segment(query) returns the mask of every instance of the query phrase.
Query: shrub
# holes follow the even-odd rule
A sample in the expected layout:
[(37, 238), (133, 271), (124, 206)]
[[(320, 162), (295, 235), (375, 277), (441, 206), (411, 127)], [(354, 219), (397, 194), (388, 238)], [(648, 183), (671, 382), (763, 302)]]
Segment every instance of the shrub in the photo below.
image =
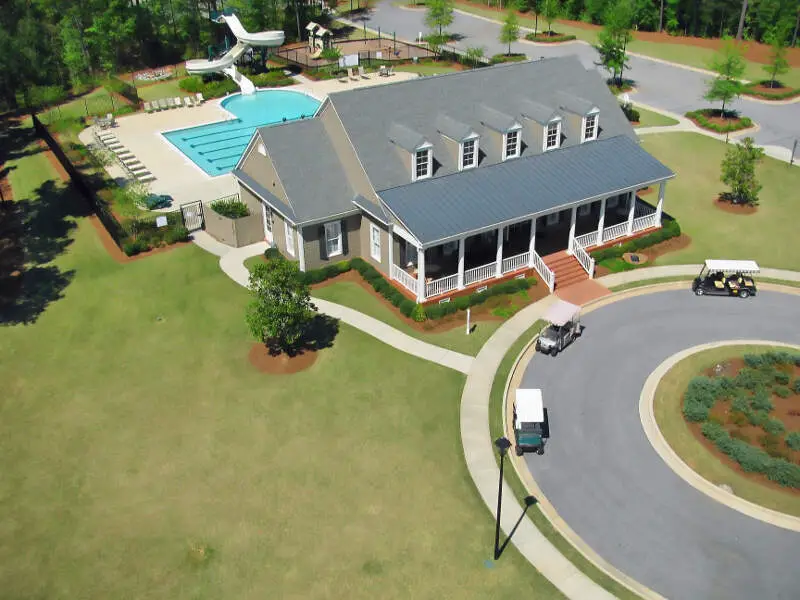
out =
[(427, 320), (425, 309), (421, 304), (416, 304), (412, 310), (411, 317), (414, 321), (419, 323), (423, 322)]
[(785, 427), (783, 422), (777, 419), (768, 419), (763, 423), (762, 428), (769, 434), (776, 435), (785, 432)]
[(631, 103), (620, 104), (623, 112), (629, 121), (630, 122), (640, 122), (640, 114), (638, 110), (634, 108)]
[(201, 92), (206, 99), (220, 97), (239, 90), (238, 85), (232, 80), (227, 78), (217, 79), (213, 79), (207, 82), (198, 76), (191, 76), (180, 81), (179, 86), (182, 90), (191, 93)]
[(769, 479), (785, 487), (800, 488), (800, 466), (789, 462), (787, 460), (778, 458), (771, 461), (766, 470), (766, 474)]
[(785, 398), (789, 397), (792, 393), (788, 387), (784, 385), (774, 387), (774, 393), (781, 398)]
[(741, 130), (752, 126), (752, 122), (750, 118), (746, 117), (738, 117), (738, 120), (733, 120), (725, 124), (720, 124), (714, 123), (709, 120), (710, 117), (718, 116), (716, 109), (702, 109), (700, 110), (687, 112), (685, 115), (686, 117), (694, 120), (700, 127), (714, 131), (718, 133), (723, 133)]
[(214, 211), (223, 216), (232, 219), (242, 218), (250, 215), (249, 209), (245, 203), (239, 200), (216, 200), (211, 202), (210, 206)]
[(330, 48), (326, 48), (321, 52), (320, 57), (326, 60), (336, 60), (341, 56), (341, 52), (337, 48), (333, 47), (328, 47)]
[(747, 415), (749, 421), (751, 425), (758, 426), (763, 426), (769, 418), (766, 412), (760, 411), (754, 411)]
[[(775, 382), (785, 386), (789, 384), (790, 380), (790, 374), (780, 371), (776, 371), (774, 377)], [(787, 396), (782, 396), (785, 397)]]
[(765, 364), (765, 359), (764, 355), (756, 354), (744, 354), (743, 359), (746, 366), (752, 368), (759, 368)]
[(701, 432), (706, 438), (715, 443), (728, 436), (727, 431), (719, 423), (706, 422), (701, 427)]
[(40, 108), (46, 106), (52, 106), (63, 103), (68, 95), (62, 86), (54, 85), (52, 86), (32, 86), (27, 93), (27, 102), (30, 107), (35, 108)]
[(740, 464), (743, 469), (748, 472), (765, 472), (772, 459), (764, 450), (755, 447), (747, 443), (738, 440), (734, 440), (732, 451), (729, 455)]
[(740, 413), (746, 413), (750, 412), (750, 401), (748, 397), (743, 395), (737, 395), (733, 400), (731, 406), (731, 410), (736, 411)]
[(759, 387), (762, 387), (769, 383), (769, 378), (765, 376), (763, 372), (758, 370), (746, 367), (740, 370), (736, 377), (736, 385), (747, 389), (754, 390)]
[(617, 246), (602, 249), (591, 253), (591, 256), (598, 262), (609, 259), (622, 257), (623, 254), (630, 252), (635, 252), (675, 237), (681, 235), (681, 230), (677, 221), (673, 220), (667, 220), (659, 230), (645, 236), (630, 241)]
[(189, 232), (187, 228), (183, 226), (176, 226), (169, 229), (166, 233), (164, 238), (167, 244), (173, 244), (181, 242), (185, 242), (189, 240)]
[(774, 406), (767, 391), (763, 388), (759, 388), (754, 394), (751, 401), (751, 405), (754, 410), (769, 412), (773, 410)]
[(294, 84), (295, 82), (292, 78), (287, 76), (280, 70), (272, 70), (266, 73), (262, 73), (255, 75), (249, 76), (249, 78), (255, 86), (260, 88), (269, 87), (281, 87)]
[(795, 394), (800, 394), (800, 377), (793, 382), (793, 384), (792, 388)]
[(283, 260), (284, 257), (277, 248), (271, 247), (264, 252), (265, 260)]
[(147, 251), (151, 248), (144, 237), (139, 237), (139, 238), (131, 240), (127, 242), (123, 243), (123, 252), (128, 256), (134, 256)]
[(800, 431), (795, 431), (787, 434), (785, 440), (786, 444), (791, 450), (800, 451)]
[(401, 313), (405, 316), (410, 317), (416, 306), (416, 303), (411, 300), (407, 298), (403, 297), (398, 307)]
[(497, 54), (491, 57), (490, 62), (493, 65), (508, 62), (520, 62), (528, 59), (525, 54), (519, 54), (513, 53), (509, 55), (505, 54)]
[(525, 34), (525, 39), (532, 42), (549, 43), (560, 43), (577, 39), (575, 35), (563, 34), (548, 35), (545, 33), (536, 34), (532, 33)]

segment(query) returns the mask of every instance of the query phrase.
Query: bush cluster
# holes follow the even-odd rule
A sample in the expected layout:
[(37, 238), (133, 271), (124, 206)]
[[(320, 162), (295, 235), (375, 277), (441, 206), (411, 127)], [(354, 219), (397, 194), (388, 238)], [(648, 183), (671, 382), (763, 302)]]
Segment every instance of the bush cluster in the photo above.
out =
[[(536, 284), (535, 278), (509, 280), (494, 286), (482, 292), (458, 297), (446, 303), (423, 306), (408, 298), (395, 287), (374, 267), (362, 259), (358, 257), (328, 265), (319, 269), (310, 270), (303, 273), (303, 280), (310, 285), (319, 283), (354, 269), (383, 297), (400, 311), (405, 316), (419, 322), (423, 322), (429, 319), (435, 320), (482, 303), (494, 296), (514, 293), (527, 289)], [(264, 255), (267, 260), (286, 260), (276, 248), (268, 248)]]
[(706, 421), (709, 416), (709, 412), (714, 405), (719, 395), (720, 390), (716, 380), (705, 376), (699, 376), (691, 380), (684, 395), (683, 412), (686, 419), (692, 422), (699, 422)]
[(509, 55), (505, 54), (496, 54), (490, 58), (490, 64), (494, 65), (509, 62), (520, 62), (528, 59), (525, 54), (519, 54), (513, 53)]
[(623, 112), (627, 118), (629, 122), (640, 122), (640, 112), (630, 103), (624, 103), (620, 105)]
[(229, 219), (236, 219), (246, 217), (250, 215), (249, 209), (245, 203), (240, 200), (216, 200), (210, 203), (210, 207), (217, 213)]
[(189, 241), (189, 233), (182, 223), (179, 213), (167, 213), (168, 224), (163, 227), (157, 227), (155, 218), (132, 219), (124, 223), (123, 227), (125, 235), (121, 245), (124, 253), (128, 256), (133, 256), (156, 248), (181, 242)]
[(774, 88), (775, 91), (757, 90), (756, 87), (765, 83), (766, 82), (760, 82), (746, 85), (743, 93), (746, 95), (754, 96), (769, 100), (779, 100), (792, 98), (796, 96), (800, 96), (800, 89), (796, 88), (785, 88), (787, 87)]
[(272, 70), (267, 72), (249, 76), (249, 78), (257, 88), (280, 87), (287, 86), (295, 83), (293, 79), (283, 74), (282, 70)]
[(706, 129), (709, 129), (718, 133), (724, 133), (746, 129), (752, 126), (752, 122), (750, 118), (746, 117), (739, 117), (738, 120), (732, 121), (726, 124), (718, 124), (710, 121), (709, 117), (717, 116), (717, 111), (713, 109), (701, 109), (701, 110), (686, 112), (685, 116), (696, 121), (698, 125)]
[(558, 43), (570, 41), (576, 39), (576, 35), (562, 34), (549, 35), (546, 33), (542, 33), (536, 34), (532, 33), (528, 33), (525, 37), (526, 40), (534, 42), (547, 43)]
[(673, 238), (679, 236), (681, 232), (678, 222), (674, 220), (670, 220), (665, 222), (660, 229), (643, 237), (637, 238), (617, 246), (613, 246), (595, 251), (590, 253), (597, 263), (607, 259), (619, 258), (626, 253), (635, 252)]
[(238, 85), (232, 80), (227, 78), (221, 79), (212, 79), (206, 82), (199, 76), (190, 76), (180, 81), (179, 85), (180, 89), (190, 93), (195, 93), (199, 92), (203, 94), (203, 97), (207, 99), (221, 97), (233, 92), (239, 91)]
[(787, 434), (785, 440), (786, 444), (791, 450), (800, 451), (800, 431), (795, 431)]

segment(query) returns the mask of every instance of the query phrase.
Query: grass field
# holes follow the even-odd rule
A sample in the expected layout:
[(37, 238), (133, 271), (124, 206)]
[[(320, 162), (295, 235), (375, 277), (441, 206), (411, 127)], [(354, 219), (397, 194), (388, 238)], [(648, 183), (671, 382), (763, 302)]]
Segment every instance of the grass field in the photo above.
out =
[(423, 75), (432, 75), (455, 72), (459, 70), (458, 69), (443, 63), (442, 65), (434, 64), (409, 64), (399, 65), (395, 67), (395, 71), (417, 73)]
[[(120, 266), (107, 256), (93, 228), (72, 192), (53, 182), (50, 164), (32, 148), (16, 152), (9, 164), (16, 198), (31, 212), (29, 224), (48, 228), (27, 239), (30, 261), (23, 276), (34, 299), (47, 305), (43, 313), (28, 306), (30, 325), (4, 323), (0, 335), (0, 377), (5, 384), (0, 404), (0, 588), (6, 598), (318, 598), (558, 598), (558, 592), (510, 547), (493, 570), (483, 564), (491, 554), (493, 521), (466, 474), (458, 432), (458, 414), (463, 375), (395, 351), (346, 325), (309, 371), (284, 377), (259, 374), (247, 362), (250, 341), (243, 318), (247, 292), (220, 273), (216, 259), (192, 245)], [(68, 281), (60, 299), (55, 288), (56, 272)], [(48, 279), (34, 277), (42, 269), (50, 269)]]
[(150, 101), (164, 98), (189, 95), (188, 93), (180, 89), (179, 85), (180, 81), (177, 79), (172, 79), (166, 81), (141, 87), (137, 87), (137, 93), (142, 101)]
[(678, 174), (667, 184), (664, 211), (678, 219), (683, 232), (692, 238), (692, 244), (685, 249), (669, 253), (657, 259), (654, 264), (700, 263), (708, 258), (751, 259), (766, 267), (800, 270), (800, 244), (796, 243), (797, 237), (796, 223), (800, 217), (800, 204), (797, 200), (800, 187), (800, 169), (766, 156), (757, 170), (757, 176), (763, 187), (757, 212), (751, 215), (730, 214), (714, 207), (714, 199), (728, 188), (720, 182), (720, 166), (726, 147), (724, 142), (693, 133), (665, 133), (642, 136), (642, 146)]
[(634, 128), (661, 126), (670, 126), (678, 124), (678, 121), (674, 119), (652, 111), (638, 107), (636, 109), (640, 115), (640, 123)]
[(750, 352), (764, 352), (772, 349), (785, 350), (785, 348), (772, 348), (768, 346), (748, 346), (744, 345), (717, 348), (698, 353), (686, 358), (673, 367), (660, 382), (656, 391), (654, 409), (657, 424), (672, 449), (693, 469), (704, 478), (716, 485), (728, 484), (737, 496), (763, 506), (800, 517), (800, 505), (797, 496), (764, 486), (748, 479), (730, 468), (715, 457), (700, 443), (686, 425), (681, 410), (681, 400), (690, 380), (706, 369), (720, 362)]
[(115, 98), (112, 105), (111, 97), (106, 89), (100, 87), (80, 97), (74, 99), (48, 111), (44, 111), (38, 115), (45, 123), (52, 119), (71, 119), (112, 112), (122, 104)]

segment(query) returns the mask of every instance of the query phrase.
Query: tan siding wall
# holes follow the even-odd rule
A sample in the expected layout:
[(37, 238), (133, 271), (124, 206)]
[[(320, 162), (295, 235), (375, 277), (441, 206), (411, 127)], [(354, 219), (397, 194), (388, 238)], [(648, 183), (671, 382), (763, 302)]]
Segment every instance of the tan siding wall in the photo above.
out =
[[(389, 236), (387, 227), (375, 221), (365, 214), (362, 218), (360, 232), (361, 240), (362, 258), (367, 262), (371, 264), (388, 276), (389, 271)], [(377, 261), (371, 256), (371, 225), (377, 226), (380, 232), (381, 260)]]
[(317, 224), (304, 227), (303, 232), (306, 271), (322, 267), (326, 265), (355, 257), (362, 257), (361, 231), (362, 225), (362, 215), (354, 215), (345, 219), (344, 229), (346, 236), (345, 253), (329, 259), (322, 255), (321, 250), (324, 246), (324, 223)]
[(582, 117), (567, 112), (562, 125), (562, 136), (564, 133), (563, 128), (565, 123), (568, 130), (568, 135), (572, 136), (575, 143), (580, 145), (582, 133)]
[(523, 135), (523, 142), (536, 154), (541, 154), (543, 146), (543, 141), (544, 129), (542, 125), (535, 121), (528, 119), (524, 120)]
[(250, 153), (243, 163), (242, 170), (263, 186), (278, 198), (288, 204), (288, 199), (272, 162), (268, 156), (264, 156), (257, 151), (259, 143), (257, 141), (251, 149)]

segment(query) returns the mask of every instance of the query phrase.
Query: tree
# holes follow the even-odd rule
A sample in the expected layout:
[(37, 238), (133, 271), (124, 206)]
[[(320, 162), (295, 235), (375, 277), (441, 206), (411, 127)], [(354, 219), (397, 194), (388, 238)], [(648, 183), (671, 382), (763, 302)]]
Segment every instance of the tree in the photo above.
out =
[(292, 354), (296, 352), (316, 308), (311, 302), (308, 284), (303, 282), (299, 269), (295, 263), (280, 259), (272, 259), (265, 263), (259, 263), (254, 267), (249, 280), (249, 288), (253, 297), (247, 311), (246, 319), (253, 336), (272, 349)]
[(479, 61), (483, 58), (485, 51), (484, 47), (480, 46), (475, 47), (468, 47), (465, 52), (465, 57), (473, 64), (473, 68), (477, 67)]
[(548, 25), (548, 34), (552, 34), (552, 22), (561, 16), (562, 10), (559, 0), (543, 0), (541, 6), (541, 13)]
[(758, 193), (762, 187), (756, 179), (755, 167), (762, 160), (764, 153), (763, 149), (755, 146), (752, 137), (746, 137), (740, 143), (731, 145), (727, 150), (721, 166), (721, 181), (731, 188), (730, 198), (733, 203), (757, 204), (758, 200)]
[(509, 11), (502, 25), (500, 33), (499, 40), (501, 43), (508, 44), (508, 50), (507, 55), (511, 55), (511, 44), (519, 39), (520, 29), (517, 17), (514, 11)]
[(747, 11), (748, 5), (748, 0), (743, 0), (741, 12), (737, 31), (736, 40), (741, 42), (744, 27), (745, 19)]
[(769, 58), (769, 62), (761, 68), (770, 76), (770, 88), (776, 87), (776, 80), (777, 76), (789, 72), (789, 64), (787, 58), (787, 40), (791, 24), (786, 21), (781, 21), (765, 37), (765, 41), (771, 46)]
[(441, 41), (443, 34), (443, 28), (451, 25), (454, 19), (453, 10), (453, 0), (428, 0), (426, 4), (427, 6), (425, 22), (428, 27), (433, 29), (438, 27), (438, 34)]
[(717, 73), (716, 77), (708, 82), (708, 88), (704, 98), (710, 101), (722, 101), (721, 114), (724, 118), (726, 104), (741, 94), (743, 90), (743, 85), (740, 79), (744, 72), (746, 66), (742, 55), (742, 49), (727, 37), (718, 56), (709, 65), (710, 69)]
[(631, 0), (616, 0), (608, 6), (604, 13), (604, 27), (598, 35), (598, 42), (595, 48), (600, 56), (600, 63), (612, 74), (612, 80), (622, 86), (624, 69), (628, 67), (627, 60), (627, 46), (632, 39), (631, 24), (633, 13), (633, 6)]

